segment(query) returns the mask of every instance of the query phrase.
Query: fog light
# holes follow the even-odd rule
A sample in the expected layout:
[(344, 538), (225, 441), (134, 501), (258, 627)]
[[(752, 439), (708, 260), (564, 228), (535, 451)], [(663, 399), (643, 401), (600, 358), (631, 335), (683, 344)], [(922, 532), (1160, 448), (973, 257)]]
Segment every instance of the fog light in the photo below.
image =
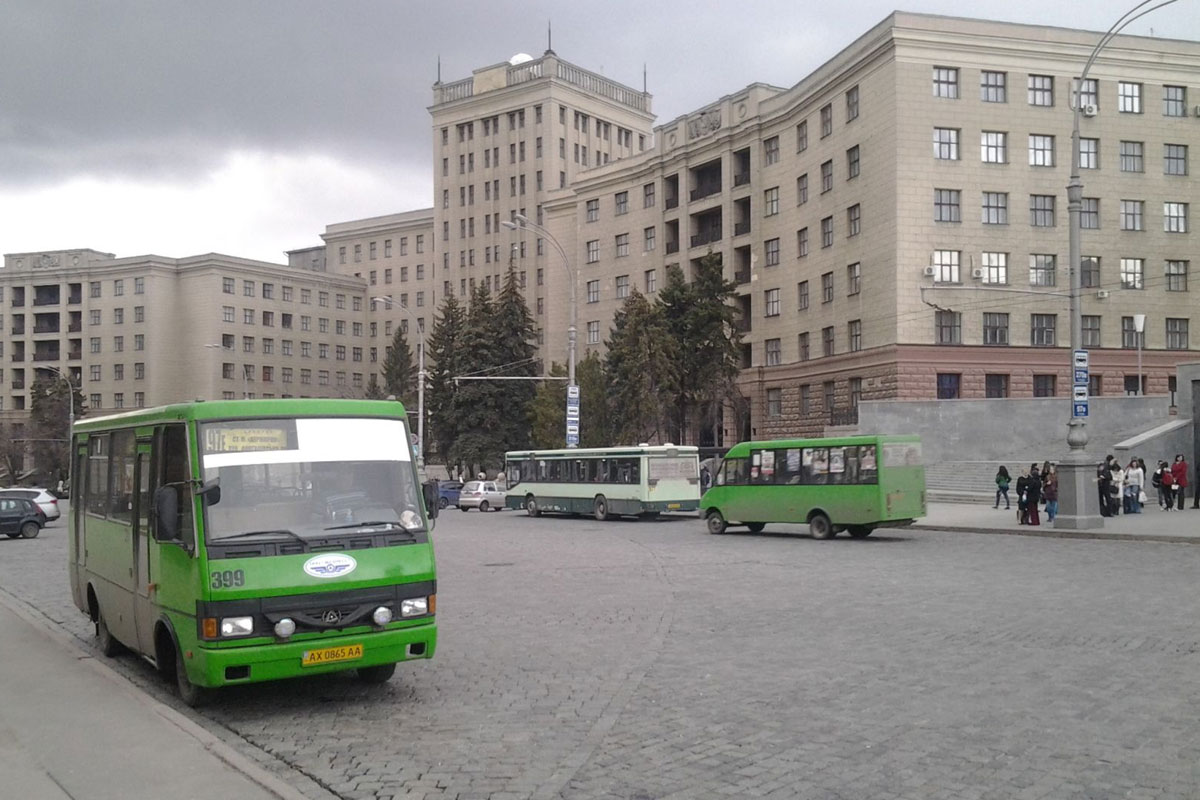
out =
[(428, 605), (427, 598), (423, 597), (402, 600), (401, 605), (401, 617), (411, 617), (424, 615), (428, 613)]
[(296, 628), (295, 622), (289, 618), (282, 618), (274, 625), (274, 632), (276, 636), (282, 639), (288, 638), (295, 632)]
[(253, 633), (253, 617), (247, 616), (241, 617), (232, 617), (220, 619), (220, 635), (223, 637), (232, 637), (247, 636)]
[(372, 617), (374, 623), (378, 626), (384, 626), (392, 620), (393, 616), (391, 609), (385, 606), (380, 606), (374, 610)]

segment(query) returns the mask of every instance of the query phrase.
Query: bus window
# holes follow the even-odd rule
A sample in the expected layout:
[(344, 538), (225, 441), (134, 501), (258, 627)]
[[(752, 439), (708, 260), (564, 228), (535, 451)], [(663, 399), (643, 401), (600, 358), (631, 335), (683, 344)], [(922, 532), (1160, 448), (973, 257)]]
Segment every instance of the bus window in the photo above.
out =
[(821, 485), (829, 482), (829, 457), (828, 448), (804, 448), (802, 458), (802, 466), (805, 476), (804, 483)]
[(109, 490), (109, 434), (91, 435), (88, 441), (88, 468), (85, 503), (89, 513), (103, 517), (107, 513)]
[(860, 482), (866, 484), (876, 484), (878, 481), (878, 474), (876, 456), (876, 449), (874, 445), (867, 445), (859, 447), (859, 460)]
[(195, 536), (193, 526), (193, 504), (189, 484), (191, 473), (188, 455), (186, 428), (183, 424), (163, 426), (161, 437), (157, 441), (161, 449), (159, 460), (163, 470), (159, 486), (171, 484), (178, 494), (178, 528), (180, 541), (189, 549), (194, 548)]
[(776, 451), (772, 450), (751, 451), (750, 466), (750, 478), (749, 483), (753, 485), (768, 485), (776, 483)]
[(747, 481), (747, 458), (725, 458), (722, 463), (716, 479), (716, 485), (746, 485)]
[(776, 483), (792, 485), (804, 483), (801, 461), (801, 450), (797, 448), (789, 448), (776, 453)]
[(112, 447), (110, 467), (110, 487), (108, 495), (108, 517), (128, 524), (132, 524), (132, 507), (134, 487), (134, 468), (135, 434), (132, 429), (115, 431), (112, 435)]

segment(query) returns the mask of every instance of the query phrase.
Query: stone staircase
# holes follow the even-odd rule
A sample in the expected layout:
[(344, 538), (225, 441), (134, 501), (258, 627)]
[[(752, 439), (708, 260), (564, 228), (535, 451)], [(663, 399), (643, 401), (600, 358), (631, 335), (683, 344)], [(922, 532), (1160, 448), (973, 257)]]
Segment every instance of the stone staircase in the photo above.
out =
[[(948, 461), (926, 465), (927, 501), (932, 502), (993, 504), (995, 500), (995, 476), (1001, 461)], [(1009, 492), (1010, 503), (1016, 505), (1015, 482), (1022, 469), (1027, 469), (1035, 460), (1031, 458), (1023, 461), (1004, 461), (1012, 480)]]

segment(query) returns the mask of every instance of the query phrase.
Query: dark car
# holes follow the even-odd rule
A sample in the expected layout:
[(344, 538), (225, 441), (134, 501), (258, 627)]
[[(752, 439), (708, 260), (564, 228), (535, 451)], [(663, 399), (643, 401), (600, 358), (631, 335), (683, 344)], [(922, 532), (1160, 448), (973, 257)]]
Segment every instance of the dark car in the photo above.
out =
[(458, 506), (463, 482), (455, 480), (438, 481), (438, 491), (439, 495), (438, 504), (439, 508), (444, 509), (450, 505)]
[(36, 538), (47, 521), (44, 512), (32, 501), (24, 498), (10, 497), (0, 497), (0, 532), (5, 534), (12, 538), (22, 537), (29, 539)]

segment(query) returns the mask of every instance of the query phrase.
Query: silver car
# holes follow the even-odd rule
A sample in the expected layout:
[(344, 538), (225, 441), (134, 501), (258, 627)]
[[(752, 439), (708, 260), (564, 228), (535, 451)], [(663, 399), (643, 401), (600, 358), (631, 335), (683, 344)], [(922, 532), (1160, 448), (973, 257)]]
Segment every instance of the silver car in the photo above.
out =
[(45, 514), (47, 521), (53, 521), (59, 519), (61, 514), (58, 504), (58, 499), (46, 489), (29, 487), (31, 488), (18, 488), (0, 489), (0, 497), (18, 497), (33, 501)]
[(505, 508), (505, 491), (500, 489), (495, 481), (484, 481), (476, 480), (465, 483), (460, 492), (458, 504), (460, 510), (467, 511), (472, 508), (477, 508), (481, 511), (495, 510), (499, 511)]

